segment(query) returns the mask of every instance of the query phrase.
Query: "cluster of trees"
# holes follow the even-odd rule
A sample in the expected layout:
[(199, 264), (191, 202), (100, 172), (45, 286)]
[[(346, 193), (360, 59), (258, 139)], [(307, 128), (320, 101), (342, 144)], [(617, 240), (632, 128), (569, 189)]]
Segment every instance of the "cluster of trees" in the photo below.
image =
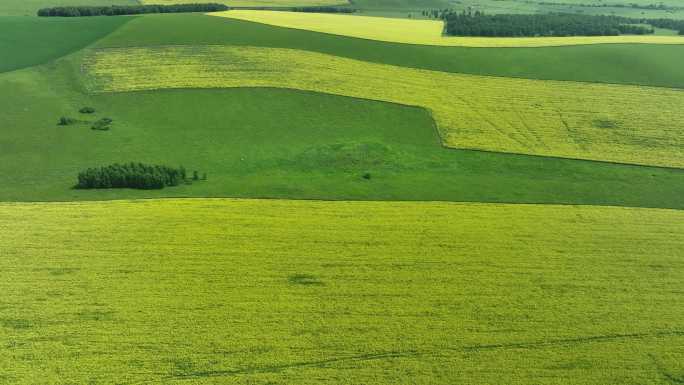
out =
[(681, 35), (684, 35), (684, 20), (680, 20), (666, 19), (662, 18), (660, 19), (643, 19), (642, 22), (650, 25), (654, 27), (675, 30)]
[(641, 20), (614, 16), (599, 16), (555, 13), (551, 14), (510, 14), (488, 15), (479, 11), (473, 12), (442, 12), (441, 16), (446, 21), (446, 31), (447, 35), (504, 37), (515, 36), (527, 37), (544, 36), (613, 36), (623, 34), (652, 34), (654, 31), (652, 27), (641, 24)]
[[(117, 164), (96, 168), (90, 168), (78, 174), (78, 182), (75, 187), (79, 189), (129, 188), (140, 189), (161, 189), (167, 186), (176, 186), (186, 181), (186, 170), (182, 167), (176, 168), (160, 165), (148, 165), (140, 163), (130, 163), (126, 164)], [(195, 175), (197, 180), (197, 171)]]
[(451, 13), (455, 13), (455, 11), (450, 9), (432, 9), (430, 10), (424, 10), (421, 12), (422, 16), (437, 19), (444, 19), (446, 15)]
[(69, 17), (92, 16), (105, 16), (132, 15), (154, 13), (171, 13), (194, 12), (208, 12), (225, 11), (229, 9), (226, 5), (215, 3), (206, 3), (204, 4), (196, 3), (190, 4), (157, 5), (103, 6), (73, 6), (45, 8), (39, 10), (37, 14), (43, 17)]
[(310, 6), (306, 7), (295, 7), (290, 10), (297, 12), (323, 13), (352, 13), (356, 12), (356, 9), (350, 8), (341, 7), (321, 6)]

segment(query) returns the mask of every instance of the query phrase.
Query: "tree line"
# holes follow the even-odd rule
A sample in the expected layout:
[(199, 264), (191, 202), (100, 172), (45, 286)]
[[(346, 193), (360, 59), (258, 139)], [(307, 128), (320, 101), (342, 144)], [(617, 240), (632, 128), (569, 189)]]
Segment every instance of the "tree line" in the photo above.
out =
[(358, 10), (351, 8), (340, 7), (322, 6), (308, 6), (306, 7), (295, 7), (291, 8), (292, 11), (297, 12), (323, 13), (353, 13)]
[(45, 8), (38, 10), (37, 15), (43, 17), (70, 17), (93, 16), (108, 16), (131, 15), (158, 13), (208, 12), (225, 11), (230, 8), (224, 4), (212, 3), (190, 3), (188, 4), (156, 5), (123, 5), (101, 6), (73, 6)]
[(562, 6), (575, 7), (598, 8), (628, 8), (646, 10), (657, 10), (674, 11), (684, 9), (684, 7), (667, 5), (663, 3), (642, 4), (632, 3), (627, 4), (621, 3), (578, 3), (556, 2), (551, 2), (543, 1), (539, 2), (529, 1), (525, 1), (526, 3), (542, 5), (543, 6)]
[(457, 12), (445, 10), (439, 11), (425, 11), (428, 16), (432, 16), (436, 14), (446, 22), (445, 31), (447, 35), (465, 36), (510, 37), (565, 36), (614, 36), (624, 34), (642, 35), (655, 33), (653, 27), (665, 28), (678, 30), (680, 34), (684, 34), (684, 22), (666, 19), (639, 19), (614, 16), (602, 16), (558, 13), (548, 14), (505, 14), (487, 15), (480, 11), (470, 12)]
[(642, 19), (643, 22), (651, 25), (654, 27), (674, 30), (678, 31), (680, 35), (684, 35), (684, 20), (677, 20), (661, 18), (659, 19)]
[[(127, 164), (114, 164), (102, 167), (86, 169), (78, 174), (78, 182), (75, 187), (79, 189), (131, 188), (138, 189), (161, 189), (167, 186), (176, 186), (187, 180), (186, 171), (184, 167), (175, 168), (161, 165), (148, 165), (141, 163), (136, 163), (132, 162)], [(196, 170), (195, 172), (195, 179), (198, 179)]]

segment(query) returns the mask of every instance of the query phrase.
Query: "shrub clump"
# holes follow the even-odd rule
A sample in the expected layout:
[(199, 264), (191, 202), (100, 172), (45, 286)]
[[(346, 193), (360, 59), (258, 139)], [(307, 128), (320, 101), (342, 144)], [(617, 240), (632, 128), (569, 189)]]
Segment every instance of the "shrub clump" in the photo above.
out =
[(77, 123), (77, 120), (69, 117), (60, 117), (58, 124), (58, 125), (62, 126), (66, 126), (71, 125)]
[(95, 130), (106, 131), (110, 129), (110, 125), (114, 121), (110, 118), (105, 117), (93, 123), (91, 127), (91, 129)]
[(94, 108), (85, 106), (87, 107), (80, 108), (79, 112), (83, 114), (91, 114), (96, 112), (96, 110)]
[(78, 174), (78, 182), (75, 188), (80, 189), (134, 188), (135, 189), (161, 189), (167, 186), (176, 186), (186, 180), (186, 171), (184, 167), (174, 168), (162, 165), (150, 165), (132, 162), (127, 164), (115, 164), (107, 166), (87, 169)]

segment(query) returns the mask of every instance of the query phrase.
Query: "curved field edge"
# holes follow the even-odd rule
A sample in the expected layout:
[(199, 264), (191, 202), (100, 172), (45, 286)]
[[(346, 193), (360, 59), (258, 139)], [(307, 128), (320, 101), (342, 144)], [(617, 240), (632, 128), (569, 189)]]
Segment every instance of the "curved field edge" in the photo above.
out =
[(229, 45), (300, 49), (378, 63), (449, 72), (511, 77), (554, 80), (565, 80), (674, 87), (684, 87), (684, 74), (679, 65), (684, 59), (684, 46), (674, 45), (615, 44), (575, 46), (524, 48), (478, 48), (431, 46), (390, 43), (277, 27), (233, 19), (189, 14), (168, 14), (141, 16), (109, 36), (97, 45), (104, 47), (147, 46), (170, 45)]
[(0, 204), (0, 288), (7, 299), (0, 308), (0, 327), (9, 347), (0, 351), (0, 371), (12, 383), (82, 383), (94, 378), (110, 383), (188, 380), (200, 384), (226, 381), (312, 384), (344, 378), (346, 382), (376, 384), (398, 383), (549, 384), (660, 382), (683, 371), (684, 305), (681, 289), (684, 211), (578, 206), (386, 202), (329, 202), (262, 200), (194, 199), (99, 202)]
[[(0, 187), (0, 201), (65, 201), (168, 197), (224, 197), (353, 200), (386, 200), (596, 204), (641, 207), (683, 208), (684, 170), (605, 163), (441, 148), (432, 117), (423, 109), (322, 93), (271, 88), (179, 89), (88, 95), (75, 88), (81, 72), (79, 54), (47, 68), (36, 68), (0, 75), (0, 112), (7, 125), (0, 140), (0, 172), (6, 179)], [(130, 161), (183, 166), (208, 173), (208, 181), (159, 190), (72, 190), (78, 172), (90, 167)], [(89, 123), (103, 116), (115, 119), (110, 132), (91, 131)], [(70, 116), (82, 121), (72, 126), (56, 126), (59, 116)], [(96, 113), (89, 117), (76, 112), (84, 106), (95, 107)], [(371, 180), (361, 177), (370, 172)]]
[(131, 20), (131, 17), (85, 18), (48, 18), (26, 17), (6, 17), (0, 16), (0, 69), (0, 73), (43, 64), (77, 51), (96, 42), (119, 28)]
[(223, 12), (207, 13), (211, 16), (223, 17), (275, 26), (357, 38), (407, 44), (444, 46), (479, 47), (499, 48), (508, 47), (539, 47), (602, 44), (667, 44), (680, 45), (684, 44), (684, 36), (653, 36), (639, 35), (606, 36), (540, 37), (531, 38), (521, 37), (512, 38), (504, 37), (497, 38), (487, 37), (460, 37), (443, 35), (443, 22), (434, 20), (420, 20), (337, 14), (270, 11), (249, 10), (233, 10)]
[(446, 73), (375, 64), (299, 50), (251, 47), (201, 46), (169, 46), (148, 48), (100, 49), (89, 51), (83, 63), (87, 88), (92, 92), (117, 92), (171, 88), (275, 87), (298, 89), (426, 107), (433, 114), (445, 145), (458, 148), (672, 167), (684, 167), (684, 153), (680, 128), (684, 123), (684, 115), (679, 107), (684, 103), (684, 93), (678, 90), (629, 86), (498, 78)]

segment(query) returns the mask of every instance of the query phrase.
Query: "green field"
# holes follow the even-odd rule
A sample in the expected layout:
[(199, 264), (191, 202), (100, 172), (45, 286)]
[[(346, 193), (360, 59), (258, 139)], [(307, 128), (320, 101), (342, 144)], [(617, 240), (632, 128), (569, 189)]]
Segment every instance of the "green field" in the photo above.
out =
[[(684, 174), (681, 170), (443, 149), (429, 115), (423, 110), (390, 104), (318, 94), (268, 89), (200, 90), (159, 91), (88, 96), (73, 88), (73, 77), (78, 76), (81, 69), (69, 67), (66, 62), (52, 70), (17, 72), (0, 76), (0, 111), (7, 123), (5, 134), (0, 140), (0, 171), (9, 181), (0, 186), (0, 200), (80, 200), (171, 196), (264, 197), (326, 199), (454, 200), (459, 201), (576, 203), (683, 208)], [(156, 163), (180, 164), (207, 172), (209, 181), (158, 191), (118, 190), (72, 191), (77, 172), (88, 167), (132, 160)], [(57, 118), (63, 115), (92, 120), (104, 116), (114, 118), (113, 130), (107, 132), (91, 131), (87, 123), (64, 127), (57, 126)], [(81, 117), (76, 111), (85, 105), (95, 106), (98, 112), (95, 117)], [(374, 175), (370, 182), (360, 177), (365, 171)], [(17, 110), (14, 105), (32, 106)]]
[(0, 372), (5, 383), (273, 383), (528, 384), (675, 384), (684, 372), (684, 297), (681, 292), (684, 215), (682, 211), (596, 207), (366, 202), (349, 203), (234, 200), (165, 200), (132, 202), (0, 205), (0, 251), (0, 327), (4, 347), (0, 351)]
[(72, 19), (58, 18), (48, 18), (8, 17), (0, 16), (0, 54), (2, 58), (0, 62), (0, 73), (26, 67), (42, 64), (66, 55), (83, 48), (110, 33), (132, 19), (124, 17), (114, 18), (76, 18)]
[(382, 65), (304, 51), (255, 47), (224, 47), (195, 45), (190, 47), (167, 47), (112, 49), (89, 51), (82, 66), (88, 90), (93, 93), (119, 92), (173, 88), (207, 88), (272, 87), (312, 91), (421, 107), (427, 109), (433, 117), (444, 145), (453, 148), (570, 158), (667, 167), (684, 167), (683, 144), (679, 139), (680, 128), (684, 125), (684, 115), (680, 108), (684, 103), (684, 91), (673, 89), (485, 77), (418, 70), (394, 66)]
[[(42, 8), (61, 6), (88, 5), (131, 5), (138, 4), (138, 0), (2, 0), (0, 3), (0, 16), (8, 15), (13, 16), (35, 16), (37, 11)], [(0, 20), (0, 26), (2, 23), (1, 18)]]
[[(0, 353), (0, 384), (339, 384), (670, 385), (684, 383), (684, 137), (681, 130), (684, 120), (684, 45), (617, 44), (532, 48), (467, 48), (381, 42), (196, 14), (147, 15), (131, 17), (41, 18), (31, 16), (38, 7), (73, 4), (64, 0), (0, 0)], [(159, 190), (113, 189), (75, 190), (79, 171), (126, 161), (165, 165), (208, 174), (206, 178)], [(612, 12), (612, 8), (540, 4), (534, 1), (353, 0), (360, 14), (403, 17), (422, 9), (472, 6), (490, 12), (542, 12), (559, 8)], [(90, 129), (101, 118), (113, 119), (108, 131)], [(350, 25), (380, 34), (354, 15)], [(85, 4), (109, 4), (113, 1), (83, 0)]]
[(440, 71), (484, 75), (556, 80), (565, 80), (647, 85), (684, 88), (684, 73), (678, 64), (684, 61), (684, 46), (624, 44), (536, 48), (496, 48), (438, 47), (389, 43), (336, 36), (306, 31), (280, 28), (261, 24), (202, 15), (154, 15), (135, 19), (105, 38), (98, 46), (105, 47), (172, 45), (229, 45), (300, 49), (371, 62)]

